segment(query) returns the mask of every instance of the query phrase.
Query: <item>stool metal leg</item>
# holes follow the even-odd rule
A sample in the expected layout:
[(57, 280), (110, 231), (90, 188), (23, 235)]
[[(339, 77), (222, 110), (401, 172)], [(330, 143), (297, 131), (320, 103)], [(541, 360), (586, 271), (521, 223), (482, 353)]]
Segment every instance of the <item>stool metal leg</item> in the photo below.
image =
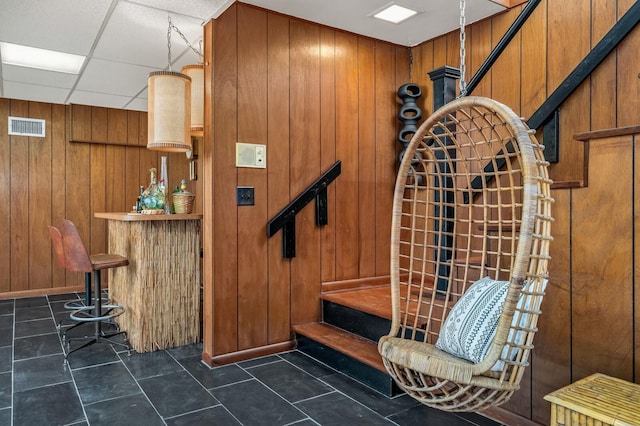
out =
[[(66, 340), (67, 352), (65, 355), (65, 361), (71, 353), (96, 343), (107, 343), (123, 347), (130, 351), (132, 347), (127, 343), (122, 343), (110, 340), (110, 338), (120, 335), (124, 335), (126, 340), (126, 331), (118, 331), (111, 333), (104, 333), (102, 329), (102, 323), (110, 320), (122, 314), (125, 310), (122, 306), (107, 304), (109, 305), (102, 305), (101, 288), (101, 271), (94, 271), (94, 305), (74, 311), (70, 316), (73, 320), (85, 322), (94, 322), (94, 332), (93, 336), (71, 337)], [(71, 340), (88, 339), (82, 345), (69, 351)], [(102, 313), (103, 308), (107, 309), (107, 314)], [(87, 292), (89, 300), (91, 297), (91, 292)], [(119, 311), (116, 313), (111, 313), (114, 309)], [(93, 314), (89, 314), (89, 310), (93, 310)]]

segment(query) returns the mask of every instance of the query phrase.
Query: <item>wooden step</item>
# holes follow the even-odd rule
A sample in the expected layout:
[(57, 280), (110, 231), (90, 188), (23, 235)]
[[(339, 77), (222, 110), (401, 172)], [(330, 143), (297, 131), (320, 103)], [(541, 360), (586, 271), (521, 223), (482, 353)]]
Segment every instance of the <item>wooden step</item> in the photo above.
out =
[(298, 350), (350, 377), (389, 397), (394, 397), (402, 392), (385, 369), (378, 351), (376, 342), (369, 340), (330, 325), (322, 323), (310, 323), (294, 327)]
[(389, 284), (384, 286), (380, 286), (350, 290), (322, 293), (321, 299), (328, 301), (373, 315), (390, 320), (391, 318), (391, 293)]
[(300, 334), (359, 361), (382, 372), (386, 372), (382, 359), (377, 349), (377, 343), (360, 337), (356, 335), (330, 325), (322, 323), (310, 323), (294, 326), (293, 328), (296, 333)]

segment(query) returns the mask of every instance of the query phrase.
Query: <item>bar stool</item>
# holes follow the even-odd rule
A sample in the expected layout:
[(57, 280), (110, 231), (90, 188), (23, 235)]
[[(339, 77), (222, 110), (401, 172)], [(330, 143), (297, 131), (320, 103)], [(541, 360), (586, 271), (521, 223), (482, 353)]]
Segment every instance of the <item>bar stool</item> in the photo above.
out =
[[(102, 303), (101, 275), (103, 270), (129, 265), (128, 258), (115, 254), (99, 254), (89, 255), (73, 222), (66, 219), (60, 223), (58, 228), (62, 241), (64, 266), (67, 270), (75, 272), (85, 272), (85, 274), (93, 274), (93, 297), (92, 304), (80, 307), (69, 314), (72, 320), (84, 323), (91, 322), (95, 325), (93, 335), (78, 337), (66, 337), (66, 330), (63, 334), (63, 343), (66, 343), (67, 350), (65, 355), (65, 359), (73, 352), (96, 343), (108, 343), (125, 347), (128, 351), (132, 348), (126, 343), (121, 343), (109, 339), (119, 335), (126, 335), (125, 331), (116, 330), (115, 332), (105, 333), (102, 329), (103, 323), (110, 321), (124, 312), (124, 308), (121, 306)], [(87, 340), (77, 348), (70, 350), (70, 342), (74, 340)], [(53, 236), (56, 231), (51, 231)]]
[[(74, 311), (92, 305), (91, 274), (91, 272), (85, 272), (85, 301), (78, 300), (70, 301), (64, 304), (65, 310)], [(58, 228), (52, 225), (48, 226), (56, 257), (61, 267), (66, 269), (66, 264), (64, 255), (64, 251), (61, 232)], [(65, 332), (81, 325), (83, 322), (76, 321), (74, 325), (66, 329)], [(107, 298), (102, 298), (101, 301), (103, 305), (108, 305), (111, 301)], [(60, 320), (56, 327), (60, 333), (64, 320)]]

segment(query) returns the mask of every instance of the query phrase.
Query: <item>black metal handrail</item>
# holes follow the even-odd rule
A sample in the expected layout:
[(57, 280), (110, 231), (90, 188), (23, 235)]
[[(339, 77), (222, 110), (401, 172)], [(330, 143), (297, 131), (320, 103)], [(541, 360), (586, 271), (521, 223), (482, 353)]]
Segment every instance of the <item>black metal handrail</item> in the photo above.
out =
[(315, 198), (316, 212), (316, 226), (322, 226), (328, 224), (327, 207), (327, 186), (341, 174), (341, 161), (337, 161), (334, 165), (325, 172), (313, 183), (268, 222), (267, 227), (267, 233), (268, 239), (281, 229), (283, 229), (282, 258), (291, 258), (295, 257), (295, 216), (311, 201)]

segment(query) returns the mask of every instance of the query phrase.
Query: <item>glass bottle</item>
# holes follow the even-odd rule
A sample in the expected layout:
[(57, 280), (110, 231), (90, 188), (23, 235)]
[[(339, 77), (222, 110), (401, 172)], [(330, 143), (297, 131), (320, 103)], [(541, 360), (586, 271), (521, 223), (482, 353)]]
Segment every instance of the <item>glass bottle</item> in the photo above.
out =
[(156, 175), (157, 171), (154, 167), (149, 170), (150, 176), (150, 182), (149, 186), (145, 189), (142, 195), (142, 205), (144, 210), (164, 210), (165, 203), (165, 199), (164, 194), (159, 188), (157, 183), (157, 179)]
[[(169, 191), (168, 182), (167, 160), (167, 156), (161, 156), (161, 170), (160, 179), (158, 185), (158, 189), (162, 192), (164, 201), (167, 201), (169, 196), (168, 191)], [(169, 202), (165, 202), (163, 207), (165, 214), (170, 214)]]

